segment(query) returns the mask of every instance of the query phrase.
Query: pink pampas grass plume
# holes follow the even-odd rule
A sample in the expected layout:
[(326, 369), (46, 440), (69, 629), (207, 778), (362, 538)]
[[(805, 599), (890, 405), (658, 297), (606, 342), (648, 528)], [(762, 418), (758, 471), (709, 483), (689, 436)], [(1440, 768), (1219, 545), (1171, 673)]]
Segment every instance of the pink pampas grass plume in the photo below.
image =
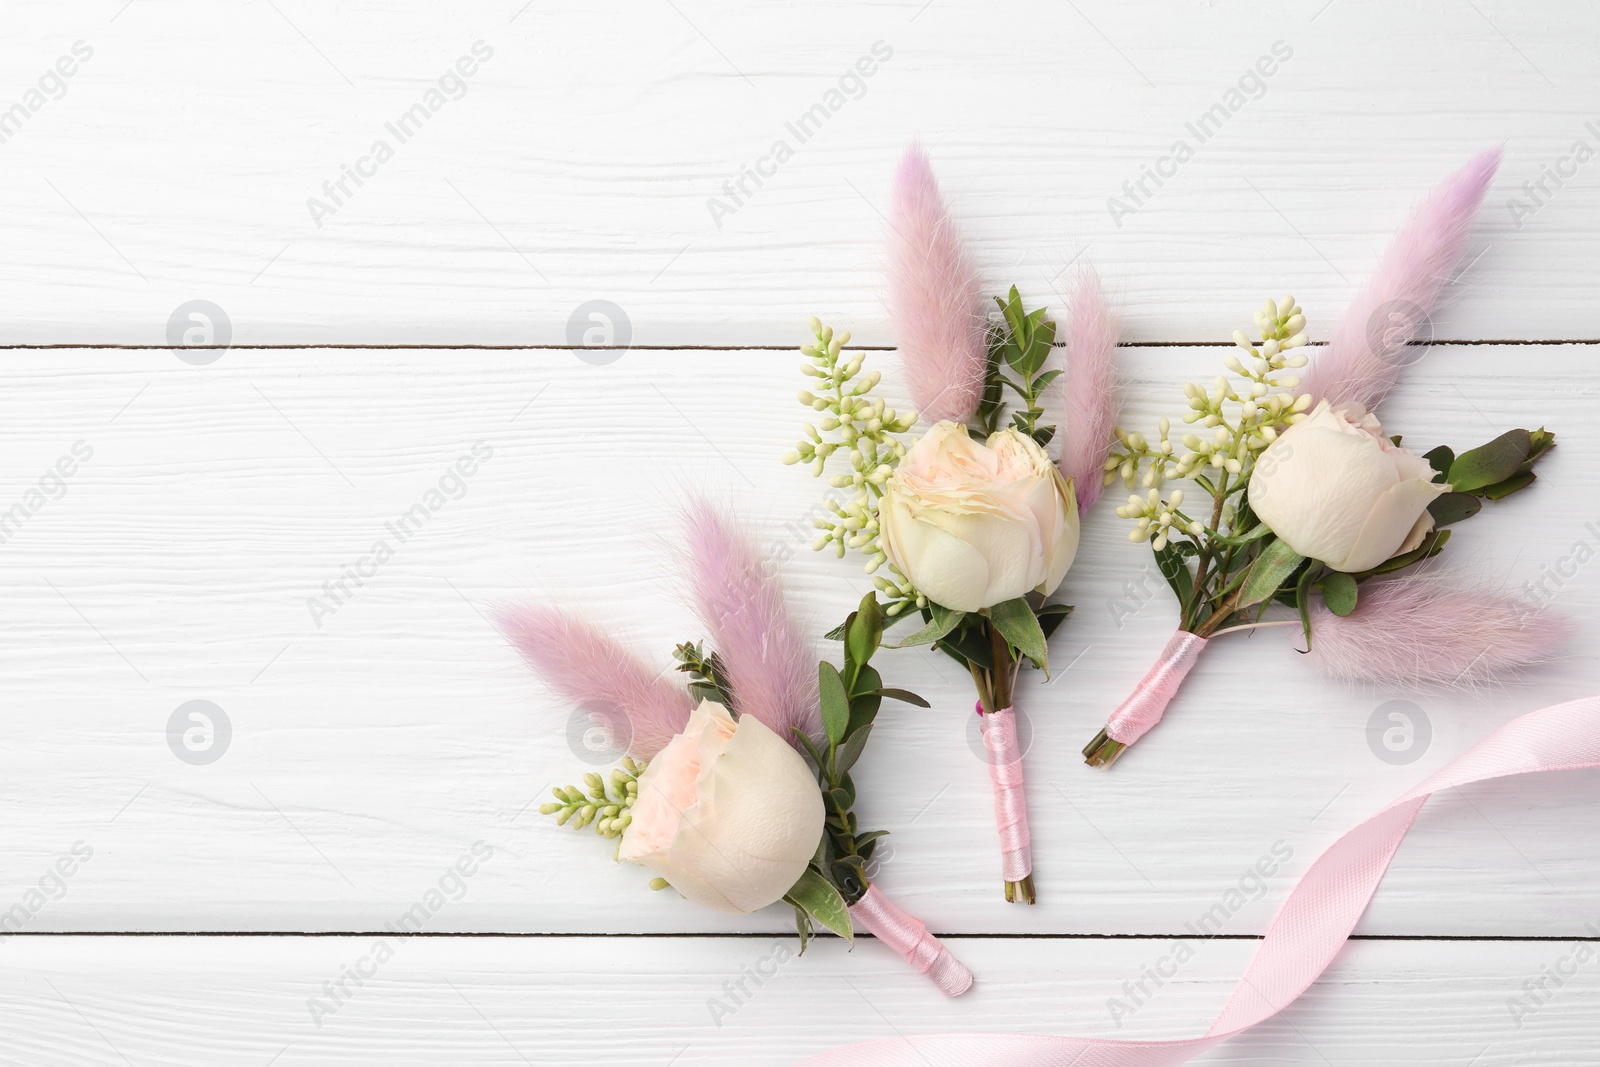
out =
[(767, 572), (753, 542), (724, 512), (705, 499), (696, 499), (685, 507), (686, 570), (697, 611), (708, 631), (708, 643), (722, 661), (737, 712), (752, 715), (798, 748), (796, 729), (816, 739), (821, 736), (817, 665), (789, 616), (776, 575)]
[(1335, 677), (1407, 686), (1429, 684), (1469, 688), (1506, 681), (1523, 668), (1554, 658), (1557, 645), (1571, 633), (1570, 620), (1552, 610), (1484, 588), (1466, 588), (1432, 576), (1422, 574), (1362, 583), (1355, 612), (1341, 619), (1319, 603), (1312, 611), (1312, 640), (1309, 655), (1317, 668)]
[(695, 702), (685, 687), (656, 672), (593, 625), (552, 607), (532, 605), (504, 609), (496, 614), (501, 629), (552, 689), (571, 703), (591, 709), (613, 732), (624, 731), (627, 754), (648, 760), (684, 728)]
[(1370, 411), (1382, 400), (1408, 362), (1406, 345), (1432, 317), (1439, 295), (1459, 260), (1476, 211), (1499, 164), (1502, 150), (1498, 146), (1480, 153), (1429, 193), (1394, 237), (1375, 272), (1349, 306), (1330, 345), (1311, 360), (1303, 390), (1333, 403), (1358, 402)]
[(987, 363), (986, 322), (983, 291), (972, 259), (949, 217), (930, 164), (920, 145), (914, 142), (907, 149), (896, 172), (891, 193), (888, 242), (889, 311), (898, 348), (919, 413), (930, 422), (947, 419), (964, 423), (975, 413), (981, 399)]
[(1116, 405), (1116, 379), (1113, 364), (1119, 326), (1108, 308), (1097, 275), (1086, 271), (1079, 279), (1069, 298), (1066, 344), (1067, 370), (1061, 392), (1064, 401), (1062, 443), (1059, 465), (1063, 474), (1073, 480), (1080, 514), (1088, 510), (1100, 494), (1104, 479), (1104, 464), (1113, 440)]

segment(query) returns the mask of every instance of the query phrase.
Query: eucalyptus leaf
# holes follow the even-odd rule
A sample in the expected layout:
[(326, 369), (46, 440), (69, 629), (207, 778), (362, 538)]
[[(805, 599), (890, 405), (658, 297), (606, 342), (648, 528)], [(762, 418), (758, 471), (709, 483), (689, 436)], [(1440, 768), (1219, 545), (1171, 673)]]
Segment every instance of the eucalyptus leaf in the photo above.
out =
[(1464, 492), (1449, 492), (1436, 497), (1429, 505), (1428, 510), (1433, 519), (1436, 528), (1441, 528), (1462, 521), (1478, 513), (1482, 506), (1481, 502), (1475, 495)]
[(1358, 597), (1358, 587), (1355, 579), (1346, 573), (1336, 571), (1331, 573), (1322, 581), (1322, 594), (1324, 603), (1333, 614), (1340, 617), (1347, 617), (1356, 609)]
[(1426, 453), (1423, 458), (1428, 461), (1434, 471), (1448, 481), (1448, 475), (1455, 458), (1453, 450), (1447, 446), (1440, 445)]
[(1456, 457), (1452, 462), (1447, 479), (1455, 492), (1471, 493), (1508, 478), (1517, 473), (1532, 451), (1532, 437), (1525, 429), (1514, 429), (1503, 434), (1486, 444), (1470, 450)]
[(808, 868), (785, 895), (784, 899), (805, 912), (810, 918), (853, 944), (853, 927), (846, 903), (836, 887), (815, 870)]
[(1256, 558), (1244, 580), (1237, 605), (1240, 610), (1272, 598), (1305, 559), (1282, 540), (1274, 539), (1267, 544)]
[(990, 621), (1008, 642), (1048, 675), (1048, 654), (1045, 636), (1037, 618), (1025, 598), (1020, 597), (992, 606), (989, 610)]
[(1483, 491), (1483, 495), (1488, 499), (1497, 501), (1528, 486), (1536, 480), (1537, 476), (1532, 470), (1525, 470), (1507, 479), (1487, 487)]

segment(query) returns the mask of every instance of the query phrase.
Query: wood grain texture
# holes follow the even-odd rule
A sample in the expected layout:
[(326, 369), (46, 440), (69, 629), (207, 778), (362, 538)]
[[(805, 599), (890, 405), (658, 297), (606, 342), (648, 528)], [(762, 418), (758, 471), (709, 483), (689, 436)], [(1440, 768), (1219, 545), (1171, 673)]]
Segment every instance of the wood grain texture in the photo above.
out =
[[(724, 986), (793, 942), (781, 910), (734, 919), (699, 912), (535, 812), (548, 787), (605, 762), (587, 718), (548, 695), (487, 622), (492, 606), (519, 598), (555, 599), (616, 627), (657, 662), (695, 630), (668, 563), (672, 507), (698, 487), (727, 497), (756, 527), (802, 618), (820, 634), (868, 588), (859, 569), (805, 549), (822, 485), (776, 463), (800, 424), (793, 345), (815, 313), (869, 345), (893, 345), (882, 302), (883, 214), (890, 171), (909, 138), (924, 142), (989, 285), (1057, 306), (1072, 272), (1093, 264), (1124, 321), (1129, 424), (1176, 409), (1177, 383), (1217, 373), (1217, 348), (1265, 296), (1295, 292), (1322, 341), (1414, 199), (1481, 147), (1504, 141), (1507, 154), (1431, 336), (1518, 343), (1428, 349), (1383, 413), (1408, 444), (1475, 443), (1508, 426), (1547, 424), (1561, 435), (1536, 487), (1464, 526), (1442, 569), (1545, 592), (1588, 629), (1600, 615), (1596, 448), (1600, 202), (1599, 11), (1574, 0), (1519, 6), (1496, 0), (1021, 4), (954, 0), (758, 6), (715, 0), (653, 4), (111, 0), (71, 6), (16, 0), (0, 43), (0, 204), (6, 218), (0, 346), (172, 346), (181, 335), (237, 346), (548, 346), (542, 350), (100, 350), (0, 351), (0, 698), (0, 995), (2, 1064), (780, 1064), (838, 1042), (953, 1028), (1175, 1037), (1205, 1028), (1255, 944), (1211, 940), (1119, 1028), (1111, 1004), (1203, 916), (1238, 938), (1258, 934), (1298, 874), (1338, 834), (1514, 714), (1598, 689), (1600, 666), (1581, 641), (1513, 688), (1465, 695), (1325, 684), (1312, 677), (1283, 629), (1225, 641), (1194, 674), (1169, 719), (1108, 775), (1083, 768), (1076, 753), (1162, 645), (1174, 615), (1153, 564), (1102, 502), (1063, 593), (1078, 609), (1054, 642), (1057, 679), (1023, 686), (1040, 906), (1005, 906), (968, 681), (925, 652), (885, 654), (884, 673), (935, 704), (885, 717), (862, 769), (864, 822), (891, 830), (878, 882), (952, 942), (980, 977), (973, 995), (948, 1003), (873, 944), (821, 943), (725, 1016), (712, 1009)], [(1596, 1062), (1594, 961), (1521, 1019), (1511, 1003), (1600, 927), (1592, 821), (1600, 775), (1487, 783), (1435, 799), (1415, 825), (1357, 934), (1516, 939), (1356, 941), (1283, 1017), (1201, 1059), (1209, 1064), (1562, 1064)], [(318, 1026), (310, 1004), (419, 905), (429, 937), (393, 941), (395, 958)], [(1380, 759), (1369, 732), (1396, 707), (1431, 735), (1409, 765)], [(187, 702), (209, 701), (228, 738), (197, 754), (182, 742)], [(117, 936), (152, 931), (361, 933), (357, 936)], [(629, 351), (568, 351), (590, 327)]]
[[(910, 137), (923, 138), (991, 283), (1052, 301), (1074, 265), (1096, 264), (1127, 315), (1129, 340), (1192, 341), (1224, 337), (1261, 294), (1290, 289), (1317, 310), (1312, 333), (1322, 338), (1412, 202), (1482, 146), (1506, 142), (1507, 158), (1436, 336), (1459, 339), (1594, 338), (1600, 163), (1577, 161), (1576, 142), (1600, 150), (1595, 8), (1578, 2), (1385, 4), (1378, 0), (1043, 5), (950, 0), (749, 9), (729, 0), (644, 5), (626, 15), (581, 2), (469, 4), (118, 2), (71, 6), (29, 0), (8, 5), (0, 106), (25, 105), (4, 138), (0, 206), (8, 220), (4, 341), (164, 344), (173, 309), (194, 298), (221, 305), (237, 342), (564, 344), (575, 309), (595, 298), (621, 305), (636, 344), (790, 344), (812, 312), (847, 320), (862, 341), (889, 341), (880, 298), (882, 214), (891, 166)], [(93, 53), (67, 80), (38, 83), (81, 40)]]
[[(645, 872), (609, 865), (602, 843), (552, 826), (535, 811), (548, 786), (590, 770), (586, 717), (548, 695), (484, 617), (497, 602), (554, 599), (615, 627), (663, 668), (676, 641), (700, 636), (675, 590), (669, 550), (676, 501), (701, 486), (735, 501), (781, 568), (799, 613), (819, 635), (866, 591), (859, 565), (809, 553), (805, 521), (824, 485), (777, 462), (805, 411), (793, 401), (796, 357), (735, 352), (639, 352), (597, 367), (570, 353), (234, 351), (200, 369), (163, 352), (11, 353), (0, 417), (7, 457), (0, 502), (19, 501), (80, 440), (94, 453), (0, 548), (10, 598), (0, 668), (15, 715), (0, 751), (0, 900), (18, 899), (75, 840), (94, 849), (68, 895), (33, 916), (31, 930), (380, 930), (479, 839), (496, 851), (431, 930), (589, 933), (787, 930), (782, 908), (733, 921), (644, 890)], [(1479, 694), (1392, 692), (1325, 683), (1308, 672), (1285, 629), (1226, 639), (1199, 668), (1166, 722), (1110, 773), (1089, 771), (1075, 754), (1158, 651), (1174, 611), (1107, 501), (1085, 520), (1084, 547), (1063, 591), (1078, 610), (1055, 640), (1056, 680), (1023, 687), (1040, 905), (1028, 910), (1001, 902), (987, 781), (966, 678), (922, 650), (885, 655), (885, 677), (928, 696), (935, 708), (887, 715), (863, 766), (863, 821), (894, 832), (881, 883), (940, 931), (1176, 934), (1246, 883), (1223, 932), (1258, 933), (1295, 877), (1335, 836), (1510, 716), (1596, 689), (1600, 667), (1580, 649), (1513, 688)], [(1427, 351), (1386, 409), (1386, 427), (1418, 445), (1476, 443), (1509, 426), (1547, 424), (1562, 435), (1536, 486), (1466, 525), (1444, 559), (1450, 571), (1515, 586), (1567, 567), (1593, 534), (1594, 346), (1446, 346)], [(1361, 933), (1577, 935), (1599, 908), (1582, 813), (1600, 797), (1600, 776), (1496, 782), (1437, 799), (1403, 849)], [(1123, 349), (1130, 426), (1178, 407), (1180, 381), (1211, 377), (1219, 349)], [(231, 723), (232, 740), (217, 762), (191, 766), (169, 748), (169, 717), (196, 698), (215, 702)], [(1368, 745), (1369, 719), (1396, 698), (1431, 724), (1431, 747), (1408, 767), (1382, 762)], [(1580, 565), (1554, 587), (1559, 608), (1593, 619), (1600, 578)], [(439, 509), (402, 544), (392, 523), (444, 482)], [(324, 586), (357, 564), (373, 573), (340, 605)], [(1293, 854), (1264, 886), (1246, 872), (1276, 846)], [(449, 472), (475, 449), (492, 454), (458, 482)], [(901, 394), (891, 355), (879, 354), (887, 397)]]
[[(37, 1067), (144, 1064), (403, 1065), (449, 1063), (666, 1067), (667, 1063), (776, 1067), (838, 1043), (948, 1030), (1000, 1030), (1142, 1038), (1187, 1036), (1202, 1031), (1222, 1006), (1254, 945), (1237, 942), (1196, 942), (1195, 955), (1130, 1013), (1112, 1014), (1112, 1001), (1132, 1005), (1123, 985), (1175, 951), (1172, 942), (961, 940), (955, 948), (981, 977), (971, 994), (948, 1002), (870, 940), (851, 953), (832, 940), (795, 959), (780, 939), (391, 940), (392, 956), (379, 963), (372, 939), (30, 938), (9, 941), (0, 960), (0, 1002), (8, 1021), (3, 1061)], [(1568, 1065), (1600, 1057), (1592, 1007), (1599, 992), (1592, 943), (1369, 943), (1352, 944), (1313, 990), (1284, 1014), (1194, 1061), (1216, 1067), (1323, 1067), (1331, 1063)], [(1509, 1002), (1558, 964), (1569, 976), (1534, 1010), (1514, 1018)], [(324, 985), (359, 967), (368, 977), (329, 994)]]

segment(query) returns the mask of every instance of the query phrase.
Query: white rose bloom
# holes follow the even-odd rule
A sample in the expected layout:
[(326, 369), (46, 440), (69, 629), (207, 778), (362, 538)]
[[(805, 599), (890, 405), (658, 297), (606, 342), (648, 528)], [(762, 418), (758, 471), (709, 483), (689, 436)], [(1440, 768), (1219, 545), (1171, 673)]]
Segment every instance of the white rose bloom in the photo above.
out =
[(619, 858), (652, 868), (689, 900), (720, 911), (744, 914), (779, 900), (801, 876), (816, 851), (823, 832), (824, 810), (819, 786), (806, 762), (790, 745), (752, 715), (734, 720), (723, 705), (705, 700), (692, 712), (687, 726), (654, 757), (638, 780), (638, 796), (631, 809), (631, 821), (622, 837)]
[(1034, 592), (1048, 595), (1059, 586), (1077, 553), (1080, 523), (1073, 488), (1034, 440), (1010, 427), (991, 435), (985, 444), (970, 439), (965, 425), (947, 421), (936, 424), (908, 451), (889, 480), (880, 507), (880, 543), (889, 561), (933, 602), (954, 610), (975, 611)]
[(1425, 459), (1387, 439), (1376, 417), (1354, 403), (1334, 408), (1323, 400), (1308, 417), (1288, 428), (1258, 459), (1248, 487), (1248, 500), (1257, 517), (1299, 554), (1317, 560), (1338, 571), (1359, 573), (1418, 546), (1434, 525), (1427, 506), (1451, 486), (1434, 481), (1436, 473)]

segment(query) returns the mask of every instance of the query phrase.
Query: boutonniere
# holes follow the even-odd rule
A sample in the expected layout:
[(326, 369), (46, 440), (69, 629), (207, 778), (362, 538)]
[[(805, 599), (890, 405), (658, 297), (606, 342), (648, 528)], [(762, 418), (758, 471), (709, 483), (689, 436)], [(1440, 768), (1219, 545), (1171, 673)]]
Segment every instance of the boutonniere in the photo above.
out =
[(973, 977), (920, 922), (894, 904), (872, 881), (875, 850), (887, 831), (861, 829), (854, 808), (858, 790), (852, 773), (865, 750), (882, 700), (895, 699), (926, 705), (913, 694), (885, 687), (870, 661), (880, 646), (884, 619), (870, 594), (840, 628), (840, 663), (813, 659), (787, 611), (781, 589), (749, 538), (712, 504), (701, 500), (687, 509), (683, 532), (683, 576), (708, 639), (679, 644), (673, 657), (686, 682), (671, 679), (628, 650), (588, 617), (544, 605), (508, 609), (499, 615), (503, 631), (559, 695), (587, 710), (626, 754), (610, 773), (588, 772), (580, 785), (558, 786), (540, 811), (558, 823), (614, 841), (613, 858), (653, 870), (652, 888), (671, 888), (695, 904), (724, 912), (748, 913), (781, 901), (793, 908), (802, 953), (812, 936), (826, 930), (853, 942), (855, 923), (864, 927), (952, 996), (969, 988)]
[[(1441, 443), (1420, 454), (1386, 431), (1375, 411), (1408, 362), (1406, 347), (1429, 316), (1463, 249), (1471, 219), (1499, 163), (1498, 149), (1475, 158), (1422, 201), (1352, 305), (1327, 349), (1308, 358), (1305, 315), (1292, 297), (1266, 301), (1223, 362), (1232, 376), (1186, 386), (1182, 427), (1163, 417), (1151, 435), (1118, 429), (1116, 450), (1106, 459), (1105, 484), (1120, 478), (1134, 493), (1116, 512), (1135, 523), (1129, 540), (1148, 543), (1179, 607), (1179, 625), (1159, 659), (1083, 752), (1089, 765), (1108, 766), (1158, 722), (1203, 650), (1222, 636), (1279, 624), (1298, 626), (1313, 661), (1334, 675), (1405, 684), (1482, 684), (1549, 655), (1565, 624), (1547, 611), (1496, 593), (1419, 574), (1418, 567), (1444, 549), (1455, 525), (1532, 484), (1556, 436), (1544, 429), (1512, 429), (1483, 444), (1459, 451)], [(1295, 613), (1289, 620), (1266, 620), (1274, 604)]]
[[(984, 296), (974, 263), (949, 217), (926, 156), (913, 144), (896, 173), (889, 220), (890, 313), (917, 412), (901, 412), (873, 394), (881, 375), (864, 369), (865, 354), (847, 350), (850, 338), (813, 319), (801, 371), (811, 380), (798, 399), (819, 416), (783, 462), (804, 465), (831, 485), (814, 549), (862, 553), (889, 622), (919, 621), (896, 646), (927, 645), (957, 661), (973, 678), (992, 782), (1006, 900), (1031, 904), (1036, 900), (1015, 704), (1019, 670), (1025, 665), (1049, 672), (1048, 639), (1072, 608), (1049, 599), (1060, 588), (1078, 550), (1080, 514), (1096, 500), (1113, 433), (1115, 326), (1093, 275), (1081, 277), (1068, 303), (1064, 354), (1056, 349), (1057, 325), (1043, 308), (1026, 308), (1016, 288), (990, 302)], [(927, 428), (917, 436), (919, 413)]]

